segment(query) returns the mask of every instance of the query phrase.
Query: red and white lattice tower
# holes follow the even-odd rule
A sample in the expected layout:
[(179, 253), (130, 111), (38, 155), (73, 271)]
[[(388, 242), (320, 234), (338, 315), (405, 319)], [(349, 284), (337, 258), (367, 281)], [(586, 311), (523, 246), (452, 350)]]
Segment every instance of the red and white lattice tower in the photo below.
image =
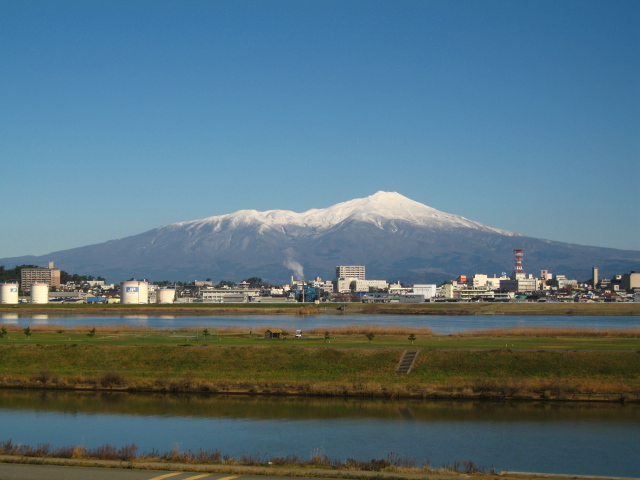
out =
[(514, 249), (515, 261), (515, 268), (513, 272), (514, 277), (519, 276), (524, 276), (525, 272), (522, 267), (523, 249)]

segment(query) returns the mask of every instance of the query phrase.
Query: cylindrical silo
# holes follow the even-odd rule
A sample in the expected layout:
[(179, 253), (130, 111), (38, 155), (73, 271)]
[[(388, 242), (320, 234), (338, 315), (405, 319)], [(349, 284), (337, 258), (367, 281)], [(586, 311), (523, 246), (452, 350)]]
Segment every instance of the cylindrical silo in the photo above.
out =
[(0, 285), (0, 303), (5, 304), (19, 304), (18, 289), (18, 283), (5, 283)]
[(48, 304), (48, 299), (49, 285), (45, 283), (35, 283), (31, 285), (31, 304)]
[(148, 304), (148, 286), (147, 282), (131, 281), (121, 282), (121, 304)]
[(167, 304), (174, 303), (175, 297), (175, 289), (163, 288), (156, 291), (156, 300), (158, 304)]

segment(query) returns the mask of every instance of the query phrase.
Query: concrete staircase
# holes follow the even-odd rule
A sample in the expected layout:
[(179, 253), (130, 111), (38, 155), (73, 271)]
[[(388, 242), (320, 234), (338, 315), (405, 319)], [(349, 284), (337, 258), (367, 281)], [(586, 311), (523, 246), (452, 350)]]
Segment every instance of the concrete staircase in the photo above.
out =
[(405, 375), (409, 374), (411, 370), (414, 365), (418, 355), (418, 349), (410, 349), (405, 351), (396, 369), (396, 374), (401, 375)]

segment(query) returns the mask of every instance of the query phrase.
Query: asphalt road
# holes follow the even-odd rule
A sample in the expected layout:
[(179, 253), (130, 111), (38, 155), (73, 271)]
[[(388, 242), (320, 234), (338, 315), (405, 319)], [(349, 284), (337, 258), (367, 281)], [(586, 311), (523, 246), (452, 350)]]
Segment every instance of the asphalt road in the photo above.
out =
[[(198, 479), (219, 480), (265, 480), (265, 475), (247, 474), (226, 474), (191, 471), (139, 470), (117, 467), (112, 468), (54, 465), (36, 465), (13, 463), (4, 463), (0, 462), (0, 480), (194, 480)], [(498, 475), (505, 480), (640, 480), (640, 478), (622, 478), (618, 477), (530, 473), (520, 472), (502, 472)], [(399, 478), (418, 480), (423, 480), (427, 478), (434, 480), (468, 480), (473, 479), (474, 475), (462, 474), (454, 475), (440, 474), (406, 473), (396, 474), (383, 472), (361, 471), (357, 474), (364, 477), (372, 477), (378, 479), (386, 477), (390, 480)], [(270, 480), (310, 480), (310, 477), (283, 476), (268, 475)], [(316, 480), (326, 480), (327, 474), (332, 477), (336, 472), (324, 471)], [(336, 474), (334, 478), (338, 478), (340, 474)], [(483, 475), (475, 478), (487, 477)]]

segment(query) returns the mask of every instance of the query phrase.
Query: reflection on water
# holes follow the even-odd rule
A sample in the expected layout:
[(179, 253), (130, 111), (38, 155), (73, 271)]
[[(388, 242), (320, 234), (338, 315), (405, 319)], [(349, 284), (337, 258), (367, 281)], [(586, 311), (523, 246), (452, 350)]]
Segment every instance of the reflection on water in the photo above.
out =
[(34, 324), (37, 325), (48, 325), (49, 323), (49, 316), (45, 314), (41, 314), (37, 315), (33, 315)]
[[(340, 326), (353, 325), (381, 325), (430, 328), (436, 333), (448, 334), (464, 331), (521, 326), (564, 327), (596, 329), (617, 329), (638, 327), (640, 318), (636, 316), (477, 316), (407, 315), (312, 315), (304, 316), (282, 315), (188, 316), (155, 316), (137, 315), (115, 316), (49, 316), (49, 323), (66, 327), (94, 325), (119, 325), (144, 326), (155, 328), (173, 329), (189, 326), (197, 326), (211, 328), (235, 327), (260, 328), (276, 327), (290, 330), (318, 328), (329, 330)], [(20, 325), (26, 327), (38, 316), (34, 315), (20, 315), (19, 320)]]
[(133, 442), (146, 452), (154, 448), (164, 451), (174, 448), (218, 450), (229, 455), (255, 454), (261, 456), (282, 456), (292, 454), (307, 459), (314, 452), (322, 452), (333, 458), (385, 458), (390, 452), (436, 466), (449, 462), (468, 459), (480, 465), (509, 470), (620, 476), (639, 476), (636, 449), (640, 441), (640, 405), (548, 403), (341, 399), (199, 395), (0, 391), (0, 430), (3, 438), (33, 445), (44, 442), (57, 446), (81, 444), (91, 448), (107, 443), (121, 446)]

